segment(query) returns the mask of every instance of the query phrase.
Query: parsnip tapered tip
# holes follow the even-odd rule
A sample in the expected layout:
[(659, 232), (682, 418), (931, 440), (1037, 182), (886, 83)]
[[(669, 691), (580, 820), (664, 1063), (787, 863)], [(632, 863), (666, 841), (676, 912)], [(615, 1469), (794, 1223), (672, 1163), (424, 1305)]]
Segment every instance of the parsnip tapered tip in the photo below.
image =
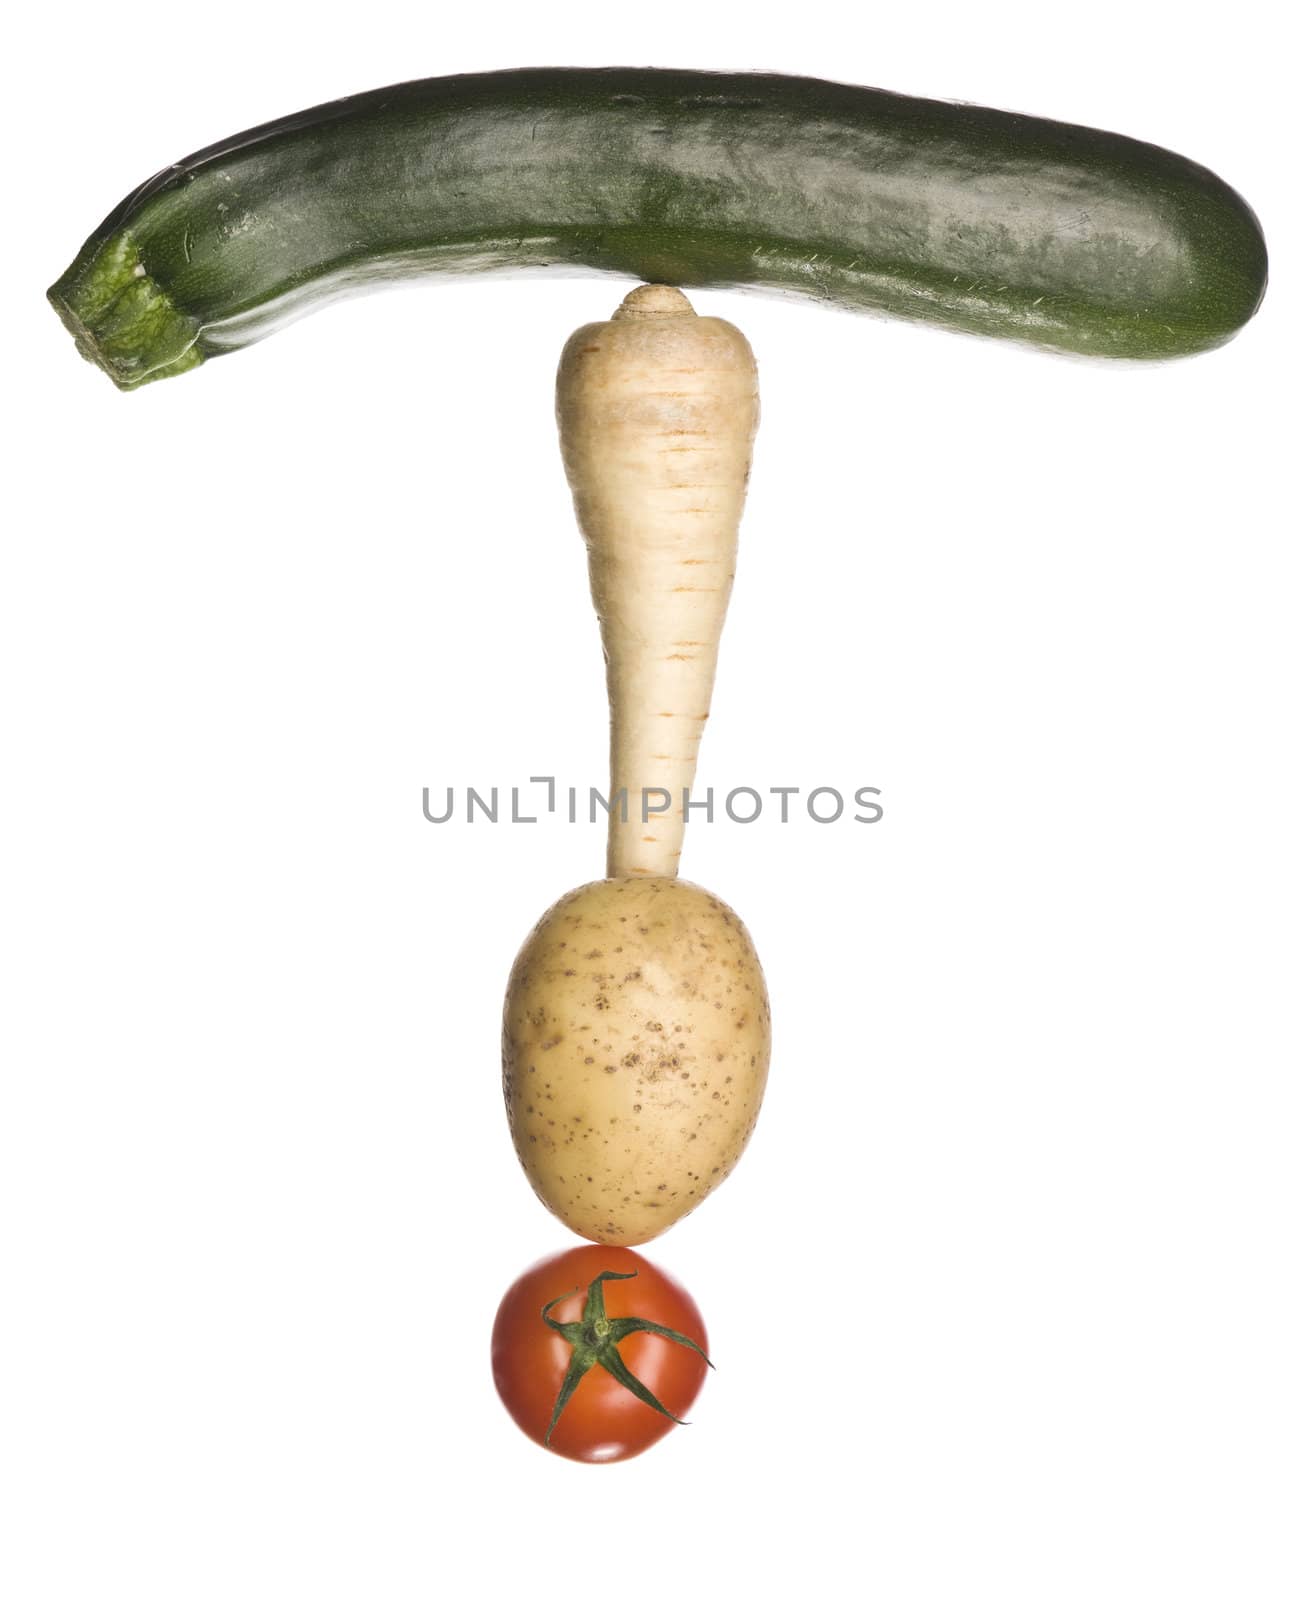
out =
[(694, 315), (694, 309), (686, 296), (677, 288), (660, 284), (642, 284), (631, 291), (613, 314), (613, 321), (685, 316)]

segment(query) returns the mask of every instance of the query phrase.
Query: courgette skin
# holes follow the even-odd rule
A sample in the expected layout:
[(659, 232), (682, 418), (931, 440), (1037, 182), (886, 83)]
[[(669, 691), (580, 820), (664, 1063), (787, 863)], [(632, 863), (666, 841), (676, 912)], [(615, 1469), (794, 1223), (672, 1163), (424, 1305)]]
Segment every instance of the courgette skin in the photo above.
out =
[(901, 316), (1102, 358), (1164, 358), (1204, 351), (1229, 339), (1256, 310), (1266, 286), (1266, 247), (1254, 214), (1237, 194), (1207, 169), (1161, 148), (1105, 132), (1005, 112), (790, 76), (619, 68), (546, 68), (435, 78), (356, 95), (244, 132), (174, 164), (136, 190), (98, 227), (48, 295), (85, 353), (125, 389), (180, 372), (261, 338), (287, 319), (343, 293), (422, 273), (537, 267), (605, 271), (686, 287), (739, 287), (796, 293), (840, 307)]

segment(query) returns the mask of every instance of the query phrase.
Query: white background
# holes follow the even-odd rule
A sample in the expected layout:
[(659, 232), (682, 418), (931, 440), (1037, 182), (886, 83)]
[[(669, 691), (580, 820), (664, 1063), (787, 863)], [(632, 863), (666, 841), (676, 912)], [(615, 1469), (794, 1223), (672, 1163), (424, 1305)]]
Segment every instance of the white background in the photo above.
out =
[[(13, 1600), (281, 1600), (475, 1593), (853, 1592), (921, 1600), (1292, 1600), (1294, 1548), (1293, 639), (1289, 82), (1267, 4), (1194, 21), (1181, 5), (1096, 0), (1079, 15), (1028, 3), (734, 15), (716, 4), (448, 9), (371, 1), (361, 13), (232, 0), (217, 11), (66, 5), (29, 22), (8, 63), (5, 288), (9, 458), (1, 613), (4, 919), (0, 1587)], [(685, 1280), (704, 1308), (718, 1365), (689, 1428), (634, 1463), (596, 1470), (549, 1458), (514, 1431), (489, 1382), (487, 1338), (498, 1295), (535, 1256), (575, 1241), (536, 1204), (513, 1158), (498, 1094), (499, 1000), (515, 946), (551, 899), (602, 870), (597, 828), (427, 825), (422, 785), (601, 781), (605, 723), (598, 642), (551, 421), (552, 369), (572, 326), (609, 313), (626, 286), (610, 280), (449, 282), (334, 307), (253, 349), (128, 398), (80, 360), (41, 295), (100, 216), (133, 184), (190, 149), (281, 112), (403, 77), (537, 63), (684, 65), (800, 71), (1103, 125), (1183, 150), (1236, 184), (1267, 224), (1275, 283), (1260, 318), (1222, 352), (1153, 368), (1102, 367), (769, 299), (698, 293), (698, 308), (738, 320), (760, 358), (764, 416), (701, 783), (881, 786), (883, 822), (694, 827), (685, 871), (740, 909), (763, 957), (775, 1007), (776, 1051), (763, 1121), (731, 1182), (646, 1253)]]

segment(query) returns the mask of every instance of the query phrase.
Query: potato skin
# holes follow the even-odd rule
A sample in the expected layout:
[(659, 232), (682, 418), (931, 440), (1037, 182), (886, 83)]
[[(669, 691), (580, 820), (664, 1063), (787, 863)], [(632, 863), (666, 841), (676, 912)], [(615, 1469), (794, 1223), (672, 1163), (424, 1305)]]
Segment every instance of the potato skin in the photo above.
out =
[(596, 1242), (635, 1245), (653, 1239), (687, 1214), (733, 1169), (753, 1129), (765, 1088), (770, 1052), (769, 1003), (760, 964), (746, 928), (729, 906), (695, 884), (670, 878), (596, 880), (561, 897), (536, 924), (515, 961), (506, 996), (503, 1035), (503, 1090), (515, 1149), (538, 1198), (574, 1231)]

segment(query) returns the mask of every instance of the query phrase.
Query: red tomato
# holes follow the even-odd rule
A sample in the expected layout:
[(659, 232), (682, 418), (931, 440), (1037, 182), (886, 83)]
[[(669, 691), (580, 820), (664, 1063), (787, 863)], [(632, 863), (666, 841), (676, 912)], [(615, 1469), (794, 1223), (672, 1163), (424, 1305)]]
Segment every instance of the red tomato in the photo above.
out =
[[(624, 1385), (603, 1362), (625, 1372), (679, 1419), (696, 1399), (706, 1373), (706, 1332), (697, 1306), (687, 1292), (664, 1272), (628, 1248), (590, 1244), (539, 1260), (508, 1289), (498, 1309), (491, 1342), (496, 1389), (514, 1421), (534, 1441), (547, 1445), (553, 1452), (584, 1462), (612, 1462), (636, 1455), (674, 1429), (677, 1423)], [(649, 1330), (624, 1331), (626, 1319), (641, 1319), (680, 1335), (699, 1349)], [(556, 1422), (553, 1413), (566, 1383), (569, 1393)], [(596, 1283), (601, 1273), (633, 1274)], [(547, 1324), (546, 1317), (567, 1327), (566, 1336)], [(594, 1317), (602, 1293), (604, 1316)]]

